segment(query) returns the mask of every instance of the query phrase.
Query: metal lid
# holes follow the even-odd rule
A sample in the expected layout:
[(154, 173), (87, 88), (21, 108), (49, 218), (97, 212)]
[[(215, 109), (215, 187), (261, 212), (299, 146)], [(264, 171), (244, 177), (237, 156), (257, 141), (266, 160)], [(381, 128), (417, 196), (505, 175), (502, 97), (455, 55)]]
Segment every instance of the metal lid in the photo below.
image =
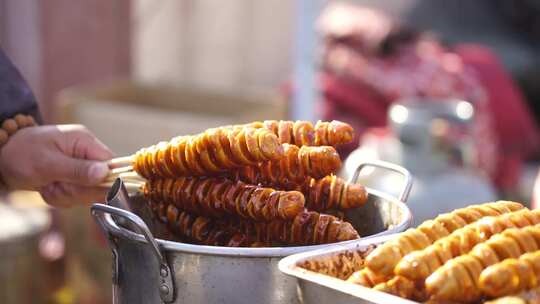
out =
[(32, 236), (44, 230), (49, 223), (49, 216), (46, 210), (42, 208), (25, 208), (15, 207), (0, 203), (0, 243), (12, 241), (16, 239)]

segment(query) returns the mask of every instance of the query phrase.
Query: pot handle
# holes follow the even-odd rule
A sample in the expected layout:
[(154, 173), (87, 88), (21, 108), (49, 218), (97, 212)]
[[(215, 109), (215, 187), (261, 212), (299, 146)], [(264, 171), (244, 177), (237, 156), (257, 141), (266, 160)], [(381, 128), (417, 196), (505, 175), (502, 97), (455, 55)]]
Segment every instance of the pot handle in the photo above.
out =
[(91, 208), (91, 212), (101, 226), (108, 232), (108, 225), (102, 217), (107, 214), (116, 216), (125, 220), (132, 224), (130, 227), (132, 229), (136, 227), (136, 230), (142, 234), (146, 241), (150, 246), (151, 250), (158, 260), (160, 267), (160, 278), (161, 280), (159, 288), (159, 292), (161, 299), (166, 303), (171, 303), (174, 299), (174, 291), (171, 271), (156, 241), (145, 222), (138, 216), (131, 212), (118, 208), (103, 204), (94, 204)]
[(355, 171), (349, 182), (352, 183), (358, 182), (357, 181), (361, 171), (367, 167), (373, 167), (386, 170), (395, 172), (403, 176), (404, 181), (403, 183), (403, 187), (397, 199), (402, 202), (406, 202), (409, 196), (412, 186), (413, 181), (411, 173), (406, 169), (400, 166), (390, 163), (382, 161), (376, 160), (368, 161), (360, 164)]

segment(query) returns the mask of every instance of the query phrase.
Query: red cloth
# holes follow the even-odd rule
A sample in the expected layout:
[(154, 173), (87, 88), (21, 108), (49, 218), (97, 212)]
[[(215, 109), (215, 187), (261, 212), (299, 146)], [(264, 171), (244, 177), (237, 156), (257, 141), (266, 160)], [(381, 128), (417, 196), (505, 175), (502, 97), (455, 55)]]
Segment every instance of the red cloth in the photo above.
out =
[(493, 118), (493, 126), (499, 142), (498, 146), (500, 157), (496, 167), (497, 171), (494, 176), (495, 182), (500, 188), (511, 188), (517, 181), (521, 172), (521, 165), (523, 160), (539, 151), (540, 143), (540, 137), (537, 125), (530, 113), (523, 96), (497, 58), (492, 52), (485, 48), (475, 45), (466, 44), (455, 47), (455, 52), (461, 57), (464, 64), (470, 66), (477, 71), (476, 75), (483, 86), (489, 97), (489, 105)]

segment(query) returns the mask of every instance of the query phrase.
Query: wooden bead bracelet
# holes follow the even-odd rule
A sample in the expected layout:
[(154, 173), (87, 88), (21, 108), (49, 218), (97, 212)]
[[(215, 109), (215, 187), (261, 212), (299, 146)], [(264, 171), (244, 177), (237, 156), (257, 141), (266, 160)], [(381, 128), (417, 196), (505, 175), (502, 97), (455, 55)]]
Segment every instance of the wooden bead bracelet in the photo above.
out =
[(33, 117), (29, 115), (18, 114), (14, 117), (6, 120), (1, 124), (0, 135), (0, 146), (3, 146), (8, 141), (9, 137), (15, 133), (19, 130), (28, 127), (35, 126), (36, 123)]

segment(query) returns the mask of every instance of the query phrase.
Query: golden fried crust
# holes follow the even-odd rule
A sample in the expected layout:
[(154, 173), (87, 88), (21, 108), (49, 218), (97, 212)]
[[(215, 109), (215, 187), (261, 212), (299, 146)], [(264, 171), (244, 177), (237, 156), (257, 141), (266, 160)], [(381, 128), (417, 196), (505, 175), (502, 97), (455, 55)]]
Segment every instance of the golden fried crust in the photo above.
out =
[(262, 127), (258, 129), (246, 127), (238, 128), (222, 127), (210, 129), (198, 135), (178, 137), (167, 143), (163, 142), (145, 149), (141, 149), (135, 154), (133, 166), (136, 172), (147, 179), (168, 178), (179, 176), (204, 176), (220, 174), (226, 171), (248, 165), (253, 165), (259, 162), (280, 159), (283, 155), (283, 149), (276, 135)]
[(368, 195), (367, 190), (362, 185), (356, 184), (351, 184), (333, 175), (330, 175), (318, 180), (310, 179), (300, 188), (306, 196), (306, 207), (311, 210), (318, 211), (322, 211), (330, 209), (339, 209), (343, 210), (352, 208), (356, 208), (362, 205), (367, 201)]
[[(525, 235), (517, 233), (516, 230), (508, 229), (517, 226), (513, 223), (524, 226), (538, 224), (540, 224), (540, 218), (532, 216), (533, 211), (527, 209), (523, 209), (518, 211), (504, 214), (495, 217), (485, 218), (454, 231), (452, 234), (439, 240), (422, 250), (411, 253), (403, 258), (398, 264), (394, 270), (396, 274), (415, 281), (422, 281), (434, 271), (452, 258), (468, 253), (478, 244), (485, 241), (499, 232), (504, 231), (502, 235), (507, 236), (514, 239), (524, 252), (529, 252), (537, 249), (536, 242), (532, 235)], [(516, 251), (515, 246), (510, 245), (506, 250), (513, 250), (514, 255)]]
[[(173, 204), (178, 208), (199, 215), (214, 217), (223, 217), (231, 214), (259, 221), (268, 221), (279, 218), (284, 219), (292, 219), (298, 214), (303, 211), (305, 202), (303, 194), (296, 191), (280, 191), (269, 188), (249, 185), (238, 182), (233, 182), (220, 178), (191, 177), (166, 180), (153, 180), (146, 183), (143, 191), (148, 198), (157, 201), (166, 201)], [(275, 201), (272, 196), (276, 196)], [(174, 192), (173, 188), (178, 190)]]
[(291, 121), (280, 121), (278, 125), (278, 133), (277, 133), (280, 143), (288, 143), (292, 144), (294, 141), (292, 130), (293, 124), (295, 124)]
[(354, 136), (354, 132), (353, 128), (349, 125), (345, 123), (336, 120), (330, 121), (328, 140), (329, 138), (329, 142), (333, 143), (336, 145), (350, 143)]
[(480, 276), (479, 281), (479, 287), (488, 297), (499, 297), (516, 293), (528, 289), (536, 287), (540, 284), (540, 251), (533, 252), (524, 254), (517, 259), (507, 259), (501, 262), (491, 266), (485, 269)]
[(318, 121), (315, 127), (309, 122), (305, 121), (264, 121), (262, 124), (252, 123), (246, 126), (257, 128), (264, 128), (271, 131), (276, 135), (277, 135), (281, 143), (293, 144), (299, 146), (323, 146), (327, 145), (334, 146), (351, 142), (353, 138), (354, 134), (353, 128), (349, 125), (343, 122), (335, 120), (331, 122)]
[(288, 245), (312, 245), (329, 243), (333, 243), (346, 240), (358, 239), (359, 236), (355, 229), (348, 223), (340, 220), (333, 216), (310, 211), (303, 211), (297, 215), (292, 221), (276, 220), (269, 222), (263, 222), (241, 221), (239, 224), (239, 230), (250, 237), (254, 241), (258, 241), (268, 243), (272, 243), (276, 242)]
[(312, 124), (306, 121), (296, 121), (293, 126), (294, 144), (298, 146), (304, 146), (311, 145), (314, 141), (314, 128)]
[(417, 291), (417, 289), (413, 281), (411, 281), (403, 277), (397, 276), (389, 280), (378, 283), (377, 285), (372, 288), (375, 290), (391, 294), (401, 297), (401, 298), (410, 299), (414, 296)]
[(347, 280), (347, 282), (360, 285), (367, 287), (373, 287), (377, 285), (378, 284), (388, 281), (388, 277), (381, 276), (373, 272), (366, 268), (354, 272), (352, 275), (351, 274)]
[(352, 127), (345, 123), (339, 121), (335, 121), (329, 122), (318, 121), (315, 126), (315, 145), (330, 145), (334, 146), (351, 142), (354, 136)]
[(341, 161), (338, 154), (333, 147), (326, 146), (322, 147), (312, 147), (304, 146), (300, 148), (293, 145), (285, 144), (282, 146), (283, 154), (281, 158), (257, 163), (255, 165), (243, 167), (229, 174), (231, 178), (249, 183), (291, 189), (299, 186), (311, 178), (321, 178), (334, 173), (341, 167)]
[[(266, 121), (240, 125), (228, 126), (210, 129), (200, 134), (192, 136), (183, 136), (172, 139), (169, 143), (161, 143), (157, 145), (141, 149), (134, 155), (133, 167), (135, 171), (146, 179), (169, 178), (176, 176), (205, 176), (219, 174), (231, 169), (252, 165), (265, 161), (282, 159), (284, 151), (281, 144), (285, 143), (300, 146), (330, 146), (349, 142), (352, 138), (352, 128), (348, 125), (338, 121), (318, 123), (318, 127), (314, 128), (311, 123), (304, 121)], [(333, 172), (341, 165), (339, 157), (335, 151), (326, 147), (316, 153), (309, 156), (315, 159), (321, 159), (319, 166), (313, 169), (314, 177), (319, 178)], [(308, 166), (314, 165), (308, 162)]]
[[(512, 228), (501, 234), (495, 235), (485, 242), (475, 246), (471, 252), (451, 260), (437, 270), (426, 279), (426, 289), (431, 296), (439, 300), (460, 301), (466, 301), (466, 302), (478, 300), (482, 295), (482, 285), (480, 278), (486, 268), (492, 265), (496, 265), (506, 259), (516, 259), (526, 252), (526, 248), (536, 248), (540, 245), (523, 247), (519, 244), (533, 238), (531, 234), (532, 230), (540, 230), (540, 225), (522, 228)], [(499, 278), (483, 279), (490, 286), (500, 287), (500, 283), (494, 280), (513, 279), (520, 278), (506, 275), (512, 265), (507, 267), (506, 272), (502, 272)], [(525, 269), (517, 268), (514, 269), (517, 276), (522, 275), (524, 282), (531, 280), (531, 272)], [(506, 288), (512, 289), (511, 286), (518, 288), (528, 284), (514, 283)]]
[(174, 234), (187, 238), (191, 241), (199, 244), (206, 245), (239, 247), (252, 245), (247, 237), (233, 227), (225, 225), (222, 223), (205, 217), (195, 216), (179, 210), (172, 205), (159, 202), (152, 202), (160, 208), (158, 209), (165, 210), (167, 224)]
[(429, 238), (431, 242), (435, 242), (435, 241), (448, 235), (449, 235), (449, 231), (444, 228), (441, 223), (437, 222), (433, 220), (428, 220), (419, 225), (417, 229), (424, 234)]
[[(440, 235), (440, 237), (446, 236), (445, 232), (452, 232), (463, 227), (468, 224), (467, 220), (473, 220), (476, 218), (472, 216), (463, 217), (464, 210), (475, 210), (473, 211), (484, 215), (495, 214), (500, 214), (506, 212), (510, 212), (519, 206), (524, 207), (514, 202), (497, 202), (495, 203), (488, 203), (480, 205), (474, 205), (455, 212), (440, 215), (433, 220), (420, 225), (417, 229), (412, 229), (415, 233), (424, 235), (432, 242), (436, 241)], [(414, 251), (424, 249), (417, 246), (415, 248), (406, 238), (407, 232), (400, 236), (380, 246), (371, 253), (366, 259), (367, 267), (376, 273), (387, 276), (392, 275), (396, 266), (404, 256)], [(452, 247), (448, 249), (454, 250)]]
[[(329, 145), (334, 146), (351, 142), (354, 136), (353, 128), (349, 125), (340, 121), (335, 120), (330, 122), (319, 121), (314, 128), (310, 122), (304, 121), (265, 121), (262, 123), (253, 123), (245, 125), (243, 127), (264, 128), (271, 131), (278, 136), (281, 143), (287, 143), (299, 146), (316, 146)], [(232, 129), (239, 128), (243, 126), (233, 126)]]

